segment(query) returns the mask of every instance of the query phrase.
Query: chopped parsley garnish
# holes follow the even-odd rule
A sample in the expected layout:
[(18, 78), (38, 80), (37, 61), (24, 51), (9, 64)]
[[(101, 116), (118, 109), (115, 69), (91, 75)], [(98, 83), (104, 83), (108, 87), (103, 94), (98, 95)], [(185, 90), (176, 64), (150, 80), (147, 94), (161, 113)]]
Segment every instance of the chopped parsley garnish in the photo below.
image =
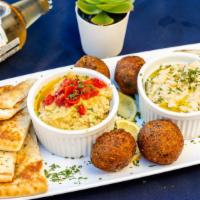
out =
[(56, 169), (61, 167), (60, 166), (56, 164), (53, 164), (49, 166), (50, 169), (48, 170), (53, 171)]
[(172, 88), (168, 88), (168, 94), (172, 94), (174, 91)]
[(78, 88), (80, 89), (84, 87), (83, 82), (78, 82)]
[(88, 110), (93, 112), (95, 110), (92, 108), (88, 108)]
[[(53, 182), (62, 183), (63, 181), (70, 180), (68, 181), (73, 180), (78, 181), (79, 185), (81, 180), (85, 180), (88, 178), (86, 177), (80, 176), (80, 170), (82, 167), (82, 165), (76, 166), (78, 165), (75, 165), (61, 169), (61, 167), (60, 166), (56, 164), (52, 164), (51, 166), (50, 164), (48, 171), (46, 168), (44, 171), (45, 176), (51, 181)], [(76, 184), (77, 184), (77, 182), (73, 182)]]
[(159, 96), (156, 102), (157, 103), (159, 104), (163, 102), (164, 100), (164, 98), (160, 96)]
[(180, 92), (183, 92), (181, 88), (177, 87), (176, 86), (176, 90)]

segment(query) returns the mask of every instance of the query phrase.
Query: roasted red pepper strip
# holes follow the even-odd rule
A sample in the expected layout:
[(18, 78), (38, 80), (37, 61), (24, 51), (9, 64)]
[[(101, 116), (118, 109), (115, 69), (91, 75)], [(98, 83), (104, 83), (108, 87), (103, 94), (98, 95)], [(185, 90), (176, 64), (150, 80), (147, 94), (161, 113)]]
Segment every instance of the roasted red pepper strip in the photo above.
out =
[(78, 111), (80, 115), (85, 115), (86, 113), (86, 107), (85, 109), (84, 105), (79, 105), (78, 107)]
[(53, 97), (55, 96), (53, 96), (49, 94), (49, 96), (48, 94), (44, 100), (44, 105), (46, 105), (47, 106), (52, 104), (53, 103), (55, 98)]
[(83, 88), (81, 97), (86, 100), (92, 97), (97, 96), (99, 92), (98, 91), (98, 90), (92, 87), (86, 86), (88, 87)]
[(77, 96), (73, 98), (66, 98), (66, 102), (71, 105), (73, 105), (79, 103), (80, 99), (80, 96)]
[(64, 79), (62, 83), (63, 86), (72, 86), (77, 87), (78, 85), (78, 81), (76, 80), (68, 79)]
[(71, 94), (73, 93), (73, 92), (76, 88), (73, 86), (66, 86), (64, 90), (65, 90), (65, 97), (66, 97)]
[(59, 107), (64, 105), (65, 103), (65, 99), (64, 94), (59, 95), (61, 96), (56, 97), (55, 102), (58, 107), (59, 105)]
[(94, 86), (101, 89), (102, 88), (106, 87), (106, 84), (102, 81), (96, 78), (92, 78), (91, 80), (93, 85)]

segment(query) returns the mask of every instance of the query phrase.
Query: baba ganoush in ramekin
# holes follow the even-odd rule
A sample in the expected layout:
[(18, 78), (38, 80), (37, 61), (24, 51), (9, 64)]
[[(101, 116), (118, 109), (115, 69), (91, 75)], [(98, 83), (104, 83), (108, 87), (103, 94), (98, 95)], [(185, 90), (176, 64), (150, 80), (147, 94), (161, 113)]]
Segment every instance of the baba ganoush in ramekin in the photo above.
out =
[(145, 82), (145, 90), (148, 97), (150, 99), (156, 104), (165, 109), (170, 110), (176, 112), (182, 112), (187, 113), (195, 111), (200, 111), (200, 62), (196, 61), (191, 63), (185, 64), (178, 64), (160, 65), (159, 69), (155, 70), (147, 79)]
[(185, 139), (189, 139), (194, 138), (200, 135), (200, 58), (194, 55), (189, 54), (185, 53), (171, 53), (164, 56), (162, 56), (145, 64), (139, 73), (138, 79), (138, 83), (139, 101), (142, 118), (147, 122), (152, 120), (165, 118), (170, 119), (178, 125), (181, 130), (183, 134)]
[(47, 77), (44, 77), (37, 81), (31, 89), (28, 96), (27, 105), (37, 135), (42, 144), (51, 152), (61, 156), (77, 157), (90, 155), (91, 147), (97, 137), (106, 131), (113, 129), (119, 103), (118, 93), (115, 87), (107, 77), (95, 71), (83, 68), (72, 68), (64, 69), (54, 74)]

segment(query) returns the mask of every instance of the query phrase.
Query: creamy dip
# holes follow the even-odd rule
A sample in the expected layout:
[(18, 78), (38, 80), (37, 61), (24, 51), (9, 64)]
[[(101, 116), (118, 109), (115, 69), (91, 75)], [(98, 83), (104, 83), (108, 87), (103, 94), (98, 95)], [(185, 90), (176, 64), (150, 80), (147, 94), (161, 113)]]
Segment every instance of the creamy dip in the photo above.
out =
[(112, 98), (112, 92), (111, 88), (102, 81), (96, 78), (85, 76), (77, 75), (73, 73), (70, 73), (62, 78), (52, 81), (42, 88), (38, 94), (35, 101), (35, 111), (40, 119), (49, 125), (58, 128), (68, 130), (79, 130), (89, 128), (98, 124), (104, 120), (108, 116), (110, 109), (110, 102)]
[(163, 65), (161, 66), (149, 76), (145, 82), (145, 90), (147, 95), (151, 101), (163, 108), (169, 110), (176, 112), (184, 112), (184, 113), (196, 111), (200, 111), (200, 62), (194, 62), (189, 64), (177, 64)]

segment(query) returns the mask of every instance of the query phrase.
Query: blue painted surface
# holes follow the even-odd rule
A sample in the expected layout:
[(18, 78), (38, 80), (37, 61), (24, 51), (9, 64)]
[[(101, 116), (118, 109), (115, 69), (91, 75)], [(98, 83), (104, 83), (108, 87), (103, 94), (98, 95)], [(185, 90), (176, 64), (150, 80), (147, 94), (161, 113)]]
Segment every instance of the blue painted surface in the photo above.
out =
[[(28, 31), (28, 38), (26, 44), (22, 50), (4, 62), (0, 64), (0, 79), (3, 79), (16, 76), (74, 63), (80, 56), (84, 54), (81, 49), (78, 31), (74, 11), (74, 6), (75, 0), (54, 0), (54, 9), (48, 14), (35, 23)], [(135, 11), (131, 14), (124, 47), (122, 54), (130, 53), (166, 47), (200, 42), (200, 0), (136, 0)], [(72, 200), (99, 200), (103, 199), (118, 200), (130, 199), (139, 200), (163, 200), (196, 200), (200, 199), (200, 166), (190, 167), (190, 168), (155, 176), (99, 188), (48, 198), (47, 199), (54, 199), (61, 200), (65, 199)], [(9, 0), (6, 2), (13, 2), (13, 0)]]

